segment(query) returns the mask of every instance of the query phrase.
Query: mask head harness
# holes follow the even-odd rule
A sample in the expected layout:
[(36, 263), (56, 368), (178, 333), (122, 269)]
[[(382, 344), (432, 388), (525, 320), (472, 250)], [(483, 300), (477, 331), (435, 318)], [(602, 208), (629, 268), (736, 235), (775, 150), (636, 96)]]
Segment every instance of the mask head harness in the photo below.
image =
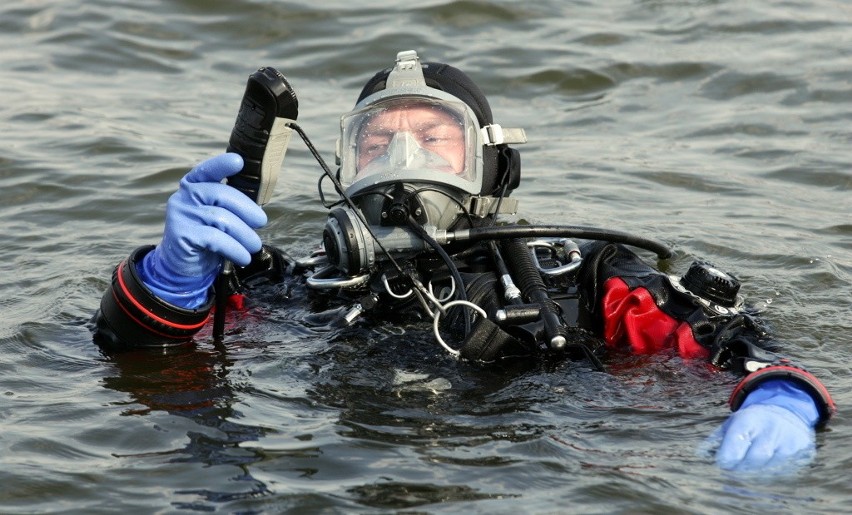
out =
[[(493, 123), (491, 109), (483, 93), (463, 72), (444, 63), (421, 63), (415, 51), (399, 52), (395, 67), (378, 72), (364, 87), (354, 109), (341, 117), (341, 134), (337, 148), (340, 182), (360, 213), (352, 213), (349, 206), (336, 207), (331, 211), (324, 235), (324, 242), (329, 261), (347, 274), (364, 273), (373, 263), (370, 254), (382, 259), (381, 252), (359, 251), (387, 227), (404, 228), (413, 222), (430, 230), (444, 231), (477, 224), (476, 219), (492, 218), (496, 214), (517, 212), (517, 200), (505, 198), (520, 181), (520, 161), (518, 153), (507, 144), (526, 142), (523, 129), (507, 129)], [(398, 253), (416, 249), (394, 247)], [(356, 254), (366, 258), (352, 260)]]

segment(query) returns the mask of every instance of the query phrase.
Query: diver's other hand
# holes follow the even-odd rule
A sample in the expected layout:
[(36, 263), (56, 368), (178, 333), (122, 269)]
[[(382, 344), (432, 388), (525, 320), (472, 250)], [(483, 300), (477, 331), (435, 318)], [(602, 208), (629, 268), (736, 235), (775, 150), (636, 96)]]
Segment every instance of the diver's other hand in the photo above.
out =
[(780, 379), (773, 379), (759, 385), (743, 402), (740, 408), (732, 414), (714, 436), (722, 440), (716, 454), (716, 461), (719, 467), (728, 470), (773, 470), (784, 471), (812, 460), (816, 452), (814, 428), (819, 418), (816, 404), (811, 396), (791, 381)]
[(224, 153), (200, 163), (181, 179), (179, 189), (168, 199), (164, 233), (160, 244), (143, 259), (138, 269), (143, 282), (159, 297), (171, 304), (190, 309), (206, 303), (209, 289), (219, 272), (224, 258), (243, 266), (250, 264), (251, 254), (261, 250), (262, 242), (254, 229), (264, 226), (267, 218), (263, 210), (243, 193), (221, 182), (224, 178), (238, 173), (243, 168), (243, 160), (237, 153)]

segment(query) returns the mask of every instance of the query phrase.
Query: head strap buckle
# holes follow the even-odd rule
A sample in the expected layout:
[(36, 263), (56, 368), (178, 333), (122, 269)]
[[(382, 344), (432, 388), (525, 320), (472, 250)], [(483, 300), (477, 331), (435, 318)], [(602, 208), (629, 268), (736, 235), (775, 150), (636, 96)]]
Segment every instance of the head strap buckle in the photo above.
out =
[(481, 128), (481, 131), (485, 145), (493, 146), (501, 144), (519, 144), (526, 143), (527, 139), (523, 128), (504, 128), (498, 124), (490, 124)]
[(398, 52), (395, 66), (388, 76), (386, 88), (391, 89), (406, 87), (426, 86), (419, 58), (415, 50), (411, 50)]
[(479, 218), (483, 218), (490, 215), (503, 214), (513, 215), (517, 213), (518, 205), (518, 199), (507, 197), (499, 198), (491, 196), (471, 196), (468, 202), (468, 211), (471, 215)]

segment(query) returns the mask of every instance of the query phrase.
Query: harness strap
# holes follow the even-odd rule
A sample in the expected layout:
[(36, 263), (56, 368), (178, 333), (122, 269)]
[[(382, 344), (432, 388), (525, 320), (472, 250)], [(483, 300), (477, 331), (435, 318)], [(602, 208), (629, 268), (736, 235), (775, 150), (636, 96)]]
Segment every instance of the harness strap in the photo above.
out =
[(510, 345), (516, 348), (521, 346), (520, 342), (493, 322), (485, 318), (480, 317), (472, 326), (470, 332), (467, 336), (460, 350), (460, 356), (465, 359), (472, 361), (487, 362), (493, 362), (500, 356), (501, 352), (506, 345)]

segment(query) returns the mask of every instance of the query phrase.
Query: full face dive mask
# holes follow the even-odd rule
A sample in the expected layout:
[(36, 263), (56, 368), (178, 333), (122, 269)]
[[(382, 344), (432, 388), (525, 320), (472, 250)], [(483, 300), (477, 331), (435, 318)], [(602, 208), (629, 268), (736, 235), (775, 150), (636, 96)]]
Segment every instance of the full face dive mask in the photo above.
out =
[(351, 112), (341, 117), (341, 136), (338, 142), (339, 179), (357, 212), (349, 206), (332, 208), (323, 236), (324, 246), (330, 262), (349, 275), (364, 273), (389, 253), (402, 255), (424, 249), (423, 240), (408, 228), (414, 222), (431, 234), (448, 231), (463, 217), (480, 218), (498, 213), (514, 213), (518, 202), (505, 198), (498, 202), (493, 197), (480, 195), (483, 183), (483, 148), (504, 143), (523, 143), (526, 139), (522, 129), (505, 129), (493, 124), (481, 127), (471, 107), (449, 93), (427, 86), (419, 59), (414, 51), (398, 53), (396, 65), (387, 77), (385, 88), (363, 98)]

